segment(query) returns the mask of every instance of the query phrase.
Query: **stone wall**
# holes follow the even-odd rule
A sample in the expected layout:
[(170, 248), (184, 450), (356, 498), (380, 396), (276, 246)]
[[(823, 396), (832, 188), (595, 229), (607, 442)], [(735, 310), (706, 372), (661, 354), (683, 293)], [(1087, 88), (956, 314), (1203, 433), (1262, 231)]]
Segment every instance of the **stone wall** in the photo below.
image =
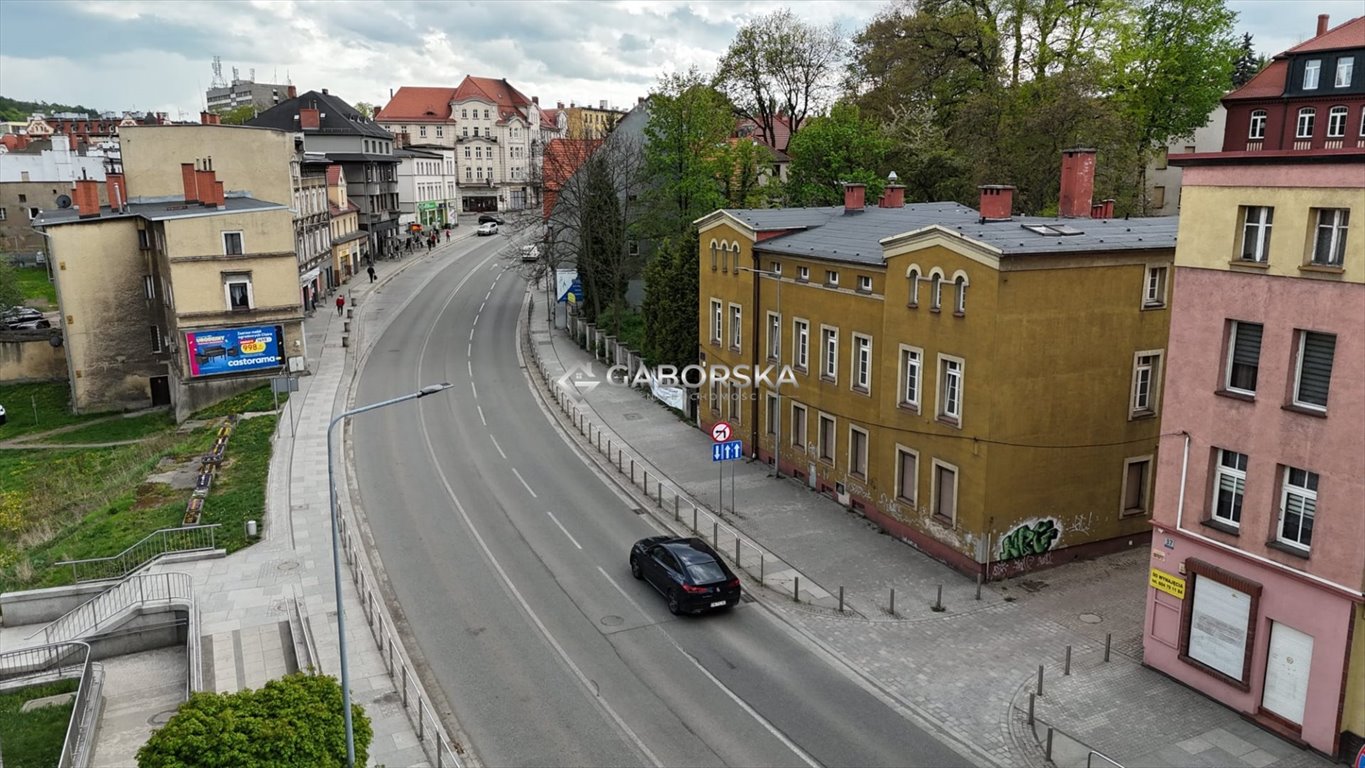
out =
[(16, 332), (0, 331), (0, 383), (13, 383), (67, 380), (68, 368), (64, 347), (55, 347), (50, 344), (49, 337), (54, 331), (41, 330), (29, 332)]

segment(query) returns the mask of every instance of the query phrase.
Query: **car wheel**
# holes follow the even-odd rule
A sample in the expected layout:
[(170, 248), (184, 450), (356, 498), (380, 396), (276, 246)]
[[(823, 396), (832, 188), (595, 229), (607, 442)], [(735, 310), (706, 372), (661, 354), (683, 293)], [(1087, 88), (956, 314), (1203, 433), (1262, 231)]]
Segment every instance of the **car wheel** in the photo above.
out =
[(631, 572), (634, 578), (639, 579), (643, 578), (642, 570), (638, 558), (632, 555), (630, 559), (630, 564)]
[(680, 615), (682, 610), (675, 591), (671, 591), (668, 595), (667, 600), (667, 606), (671, 614), (676, 615)]

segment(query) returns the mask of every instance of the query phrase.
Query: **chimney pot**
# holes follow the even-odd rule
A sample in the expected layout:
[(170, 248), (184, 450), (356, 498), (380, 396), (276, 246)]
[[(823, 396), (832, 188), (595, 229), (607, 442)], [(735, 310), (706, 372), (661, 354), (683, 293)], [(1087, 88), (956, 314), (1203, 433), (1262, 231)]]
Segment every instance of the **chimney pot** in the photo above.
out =
[(125, 177), (120, 173), (106, 173), (107, 194), (111, 210), (118, 211), (126, 210), (128, 202)]
[(539, 104), (539, 97), (537, 96), (532, 96), (532, 103), (538, 106)]
[(98, 181), (86, 178), (75, 181), (75, 201), (80, 218), (86, 218), (95, 217), (101, 214), (98, 193)]
[(208, 207), (215, 205), (216, 201), (214, 197), (214, 186), (216, 179), (213, 171), (205, 170), (195, 170), (196, 178), (196, 187), (198, 191), (199, 202)]
[(194, 163), (181, 163), (182, 179), (184, 198), (187, 203), (192, 203), (199, 202), (198, 183), (197, 172)]
[(321, 93), (324, 95), (329, 95), (329, 92), (327, 88), (323, 88), (322, 90), (321, 88)]
[(988, 221), (1010, 220), (1012, 214), (1012, 197), (1016, 187), (1009, 185), (981, 185), (979, 189), (979, 213), (982, 219)]
[(1059, 216), (1065, 218), (1084, 218), (1090, 215), (1093, 193), (1096, 152), (1092, 149), (1076, 149), (1063, 150), (1059, 204)]
[(845, 214), (864, 211), (866, 184), (854, 182), (844, 184), (845, 200)]
[(298, 118), (301, 130), (317, 130), (320, 126), (320, 111), (315, 108), (300, 108)]
[(1317, 20), (1317, 27), (1316, 36), (1322, 36), (1328, 30), (1330, 17), (1329, 14), (1319, 14)]
[(223, 181), (215, 181), (214, 188), (215, 202), (219, 208), (225, 208), (225, 189)]

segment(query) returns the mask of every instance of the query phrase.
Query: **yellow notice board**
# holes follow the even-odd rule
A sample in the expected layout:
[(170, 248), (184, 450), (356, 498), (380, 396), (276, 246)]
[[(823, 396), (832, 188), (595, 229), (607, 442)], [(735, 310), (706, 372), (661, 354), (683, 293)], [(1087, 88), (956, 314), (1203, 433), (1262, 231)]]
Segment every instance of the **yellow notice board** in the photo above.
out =
[(1184, 599), (1186, 583), (1184, 579), (1171, 575), (1156, 568), (1150, 568), (1149, 586), (1167, 593), (1178, 599)]

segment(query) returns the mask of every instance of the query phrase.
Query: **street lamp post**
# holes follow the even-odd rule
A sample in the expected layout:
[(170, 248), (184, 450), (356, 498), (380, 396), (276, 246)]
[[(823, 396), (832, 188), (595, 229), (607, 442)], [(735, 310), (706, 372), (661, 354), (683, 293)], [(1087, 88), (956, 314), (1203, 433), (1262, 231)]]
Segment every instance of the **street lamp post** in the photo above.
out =
[(327, 435), (328, 478), (334, 567), (334, 581), (338, 628), (341, 673), (348, 768), (355, 768), (355, 754), (347, 655), (341, 573), (338, 523), (340, 514), (337, 502), (337, 490), (334, 477), (333, 432), (336, 426), (348, 417), (405, 401), (417, 399), (449, 389), (454, 385), (449, 382), (422, 387), (419, 391), (344, 412), (333, 418), (329, 425)]
[[(774, 426), (774, 476), (781, 479), (780, 462), (782, 409), (780, 388), (782, 383), (780, 373), (774, 387), (774, 394), (777, 405), (777, 416)], [(772, 278), (776, 284), (776, 308), (779, 318), (778, 334), (779, 344), (779, 364), (780, 362), (780, 341), (782, 333), (782, 319), (780, 305), (780, 295), (782, 282), (780, 273), (778, 272), (747, 267), (739, 267), (743, 271), (747, 271), (759, 276)], [(761, 315), (762, 310), (760, 302), (755, 309)]]

